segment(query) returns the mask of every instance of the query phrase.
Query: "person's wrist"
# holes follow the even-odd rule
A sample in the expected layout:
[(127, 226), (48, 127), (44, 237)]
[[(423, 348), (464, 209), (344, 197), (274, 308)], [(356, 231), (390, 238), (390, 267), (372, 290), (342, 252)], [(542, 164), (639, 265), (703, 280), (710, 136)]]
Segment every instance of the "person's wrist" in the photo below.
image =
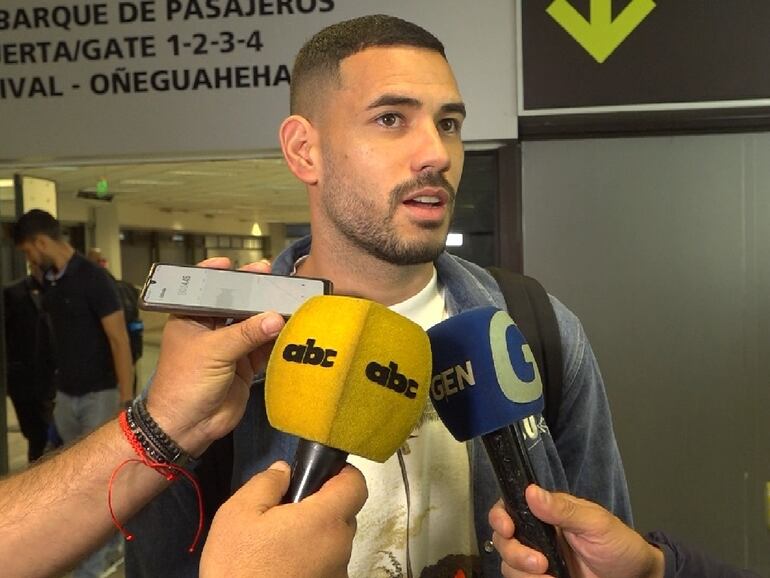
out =
[(159, 427), (183, 450), (195, 458), (199, 457), (214, 440), (205, 434), (181, 412), (149, 395), (146, 401), (147, 411)]
[(664, 578), (665, 572), (665, 557), (663, 551), (653, 544), (647, 543), (649, 556), (647, 567), (645, 572), (640, 575), (639, 578)]

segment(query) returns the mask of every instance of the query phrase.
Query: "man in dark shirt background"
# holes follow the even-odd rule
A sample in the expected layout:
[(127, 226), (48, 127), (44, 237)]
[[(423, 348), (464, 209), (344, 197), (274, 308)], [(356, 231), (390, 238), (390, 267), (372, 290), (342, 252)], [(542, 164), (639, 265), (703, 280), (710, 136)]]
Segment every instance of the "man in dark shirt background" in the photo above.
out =
[(130, 282), (115, 278), (110, 271), (107, 259), (102, 254), (101, 250), (97, 247), (90, 247), (85, 255), (87, 259), (106, 271), (115, 284), (123, 310), (127, 328), (132, 359), (134, 366), (134, 376), (133, 391), (136, 392), (136, 362), (141, 358), (143, 351), (143, 334), (144, 326), (140, 316), (138, 305), (140, 290)]
[(49, 427), (53, 420), (54, 384), (54, 365), (49, 324), (46, 313), (42, 309), (42, 271), (33, 265), (32, 274), (4, 288), (5, 312), (6, 349), (8, 364), (8, 394), (14, 406), (21, 432), (28, 442), (28, 460), (32, 462), (42, 456), (47, 443)]
[[(65, 443), (69, 443), (89, 433), (116, 415), (120, 404), (133, 398), (133, 366), (124, 315), (114, 282), (106, 272), (80, 254), (62, 237), (60, 224), (50, 213), (36, 209), (24, 214), (15, 225), (13, 234), (14, 244), (26, 255), (27, 261), (43, 270), (43, 309), (49, 314), (56, 358), (56, 397), (54, 411), (54, 421), (59, 434)], [(100, 575), (107, 565), (108, 546), (92, 555), (73, 574), (74, 578), (92, 578)]]

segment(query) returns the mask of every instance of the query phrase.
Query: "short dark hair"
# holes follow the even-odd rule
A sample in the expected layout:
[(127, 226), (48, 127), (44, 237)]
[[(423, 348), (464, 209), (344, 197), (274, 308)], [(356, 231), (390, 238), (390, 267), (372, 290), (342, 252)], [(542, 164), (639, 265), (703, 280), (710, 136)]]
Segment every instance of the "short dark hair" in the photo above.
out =
[(444, 46), (434, 35), (414, 23), (392, 16), (379, 14), (360, 17), (344, 21), (327, 27), (316, 34), (301, 48), (295, 60), (292, 72), (290, 90), (290, 106), (292, 114), (307, 114), (312, 98), (324, 89), (322, 83), (333, 80), (339, 83), (340, 79), (339, 68), (342, 60), (368, 48), (390, 46), (410, 46), (435, 51), (446, 59)]
[(13, 226), (13, 241), (16, 246), (23, 244), (25, 242), (34, 240), (38, 235), (44, 235), (54, 240), (60, 240), (62, 236), (60, 223), (49, 213), (43, 210), (37, 209), (32, 209), (23, 215)]

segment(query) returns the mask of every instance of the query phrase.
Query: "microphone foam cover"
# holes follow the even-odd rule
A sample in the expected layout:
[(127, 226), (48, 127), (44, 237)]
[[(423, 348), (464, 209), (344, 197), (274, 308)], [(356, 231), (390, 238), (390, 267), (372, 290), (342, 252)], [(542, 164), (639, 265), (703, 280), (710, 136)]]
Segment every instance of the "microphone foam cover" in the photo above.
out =
[(421, 327), (378, 303), (358, 298), (326, 295), (314, 297), (305, 302), (291, 317), (277, 339), (267, 367), (265, 388), (267, 415), (272, 426), (285, 432), (379, 462), (384, 462), (404, 443), (422, 415), (427, 401), (431, 368), (431, 353), (429, 340)]
[(434, 407), (447, 428), (457, 440), (464, 441), (489, 433), (514, 422), (542, 411), (544, 405), (541, 379), (532, 351), (508, 313), (492, 306), (465, 311), (438, 324), (428, 330), (433, 356), (433, 376), (431, 382), (431, 396)]

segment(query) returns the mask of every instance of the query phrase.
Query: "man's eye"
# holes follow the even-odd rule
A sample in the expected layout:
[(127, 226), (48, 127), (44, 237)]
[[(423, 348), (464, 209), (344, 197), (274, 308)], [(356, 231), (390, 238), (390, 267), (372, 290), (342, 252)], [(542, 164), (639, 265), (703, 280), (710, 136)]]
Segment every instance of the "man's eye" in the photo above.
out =
[(460, 124), (458, 120), (453, 118), (445, 118), (447, 119), (442, 119), (439, 123), (441, 130), (447, 133), (452, 133), (459, 132), (460, 128)]
[(397, 126), (400, 120), (399, 116), (393, 113), (388, 113), (381, 115), (378, 119), (381, 124), (386, 127), (393, 127)]

